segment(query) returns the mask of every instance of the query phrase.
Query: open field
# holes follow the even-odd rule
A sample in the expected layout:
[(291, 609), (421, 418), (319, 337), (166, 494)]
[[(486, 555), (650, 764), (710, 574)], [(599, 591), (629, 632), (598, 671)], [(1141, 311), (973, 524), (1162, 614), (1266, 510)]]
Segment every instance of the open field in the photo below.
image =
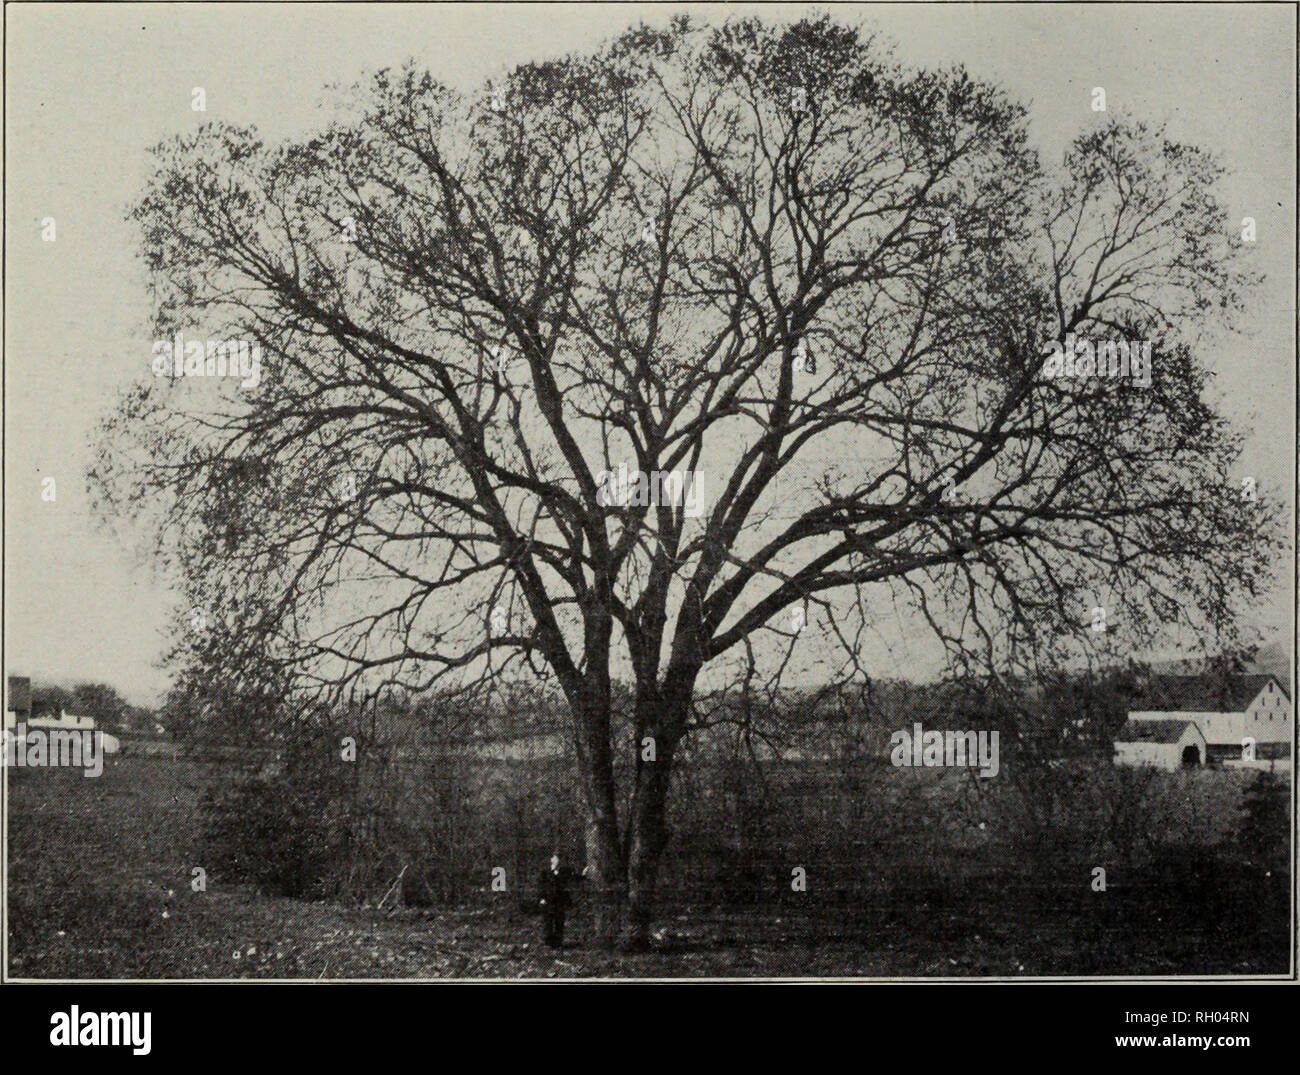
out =
[[(118, 758), (95, 780), (71, 771), (11, 772), (8, 853), (9, 975), (16, 977), (302, 977), (865, 976), (1128, 974), (1266, 974), (1287, 972), (1289, 888), (1280, 871), (1270, 876), (1233, 852), (1234, 824), (1245, 777), (1232, 773), (1171, 774), (1168, 792), (1186, 799), (1161, 825), (1178, 844), (1160, 846), (1127, 865), (1108, 860), (1108, 891), (1091, 891), (1091, 863), (1075, 852), (1021, 851), (1029, 836), (1015, 831), (997, 799), (965, 804), (959, 774), (879, 769), (859, 825), (872, 833), (859, 860), (848, 864), (825, 840), (771, 829), (771, 855), (749, 863), (744, 882), (726, 885), (680, 850), (667, 870), (654, 950), (637, 956), (612, 955), (589, 946), (586, 908), (579, 903), (564, 952), (540, 945), (538, 921), (520, 910), (520, 893), (491, 893), (486, 879), (449, 904), (388, 910), (267, 895), (212, 872), (205, 892), (191, 892), (191, 868), (204, 863), (197, 808), (211, 773), (187, 759)], [(818, 792), (789, 771), (782, 778), (786, 798), (806, 801)], [(788, 863), (801, 851), (809, 892), (791, 893)], [(1198, 848), (1173, 830), (1180, 822), (1202, 833)], [(706, 842), (689, 840), (698, 858)]]

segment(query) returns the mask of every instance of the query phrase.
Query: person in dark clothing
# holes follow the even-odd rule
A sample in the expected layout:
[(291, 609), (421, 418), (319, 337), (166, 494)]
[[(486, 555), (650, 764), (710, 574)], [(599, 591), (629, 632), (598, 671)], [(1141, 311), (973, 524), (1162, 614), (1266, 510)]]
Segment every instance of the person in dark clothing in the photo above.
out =
[(566, 913), (571, 901), (570, 887), (580, 878), (563, 863), (557, 850), (551, 857), (549, 865), (541, 871), (538, 882), (539, 906), (542, 915), (545, 944), (553, 948), (562, 948)]

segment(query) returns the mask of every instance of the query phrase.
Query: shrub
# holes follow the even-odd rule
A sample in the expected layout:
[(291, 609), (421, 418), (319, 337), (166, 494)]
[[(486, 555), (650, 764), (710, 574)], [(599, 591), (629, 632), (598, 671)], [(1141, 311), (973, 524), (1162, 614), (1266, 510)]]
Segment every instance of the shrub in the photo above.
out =
[(1247, 789), (1243, 798), (1243, 814), (1239, 830), (1241, 849), (1250, 861), (1263, 869), (1274, 871), (1283, 869), (1287, 861), (1290, 837), (1289, 787), (1272, 772), (1262, 771)]
[(244, 778), (225, 788), (209, 789), (201, 803), (202, 833), (215, 870), (252, 882), (268, 893), (297, 897), (326, 895), (329, 877), (343, 850), (347, 830), (339, 824), (339, 808), (280, 775), (271, 779)]

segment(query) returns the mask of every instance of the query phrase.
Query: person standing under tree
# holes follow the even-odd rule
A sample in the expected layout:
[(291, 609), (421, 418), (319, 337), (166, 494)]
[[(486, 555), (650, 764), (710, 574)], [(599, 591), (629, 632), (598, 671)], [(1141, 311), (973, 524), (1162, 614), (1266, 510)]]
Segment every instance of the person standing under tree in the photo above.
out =
[[(560, 853), (557, 849), (551, 856), (549, 865), (540, 872), (538, 885), (539, 906), (542, 915), (545, 944), (553, 948), (562, 948), (566, 913), (571, 901), (570, 886), (581, 878), (562, 862)], [(588, 872), (584, 868), (582, 877)]]

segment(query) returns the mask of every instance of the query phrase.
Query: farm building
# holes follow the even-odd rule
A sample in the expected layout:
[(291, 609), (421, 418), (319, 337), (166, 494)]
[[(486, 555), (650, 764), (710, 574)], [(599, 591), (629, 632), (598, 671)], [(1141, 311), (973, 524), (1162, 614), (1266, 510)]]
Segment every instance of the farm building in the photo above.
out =
[[(1243, 768), (1288, 769), (1291, 765), (1291, 745), (1293, 737), (1293, 706), (1288, 692), (1273, 675), (1155, 676), (1145, 687), (1138, 702), (1142, 708), (1129, 710), (1127, 721), (1114, 740), (1116, 764), (1155, 765), (1172, 770), (1188, 763)], [(1203, 745), (1199, 762), (1192, 762), (1185, 725), (1194, 725)]]
[(1206, 763), (1206, 740), (1195, 722), (1187, 719), (1129, 719), (1114, 740), (1114, 760), (1117, 765), (1150, 766), (1172, 770), (1182, 767), (1199, 767)]
[[(24, 717), (14, 711), (7, 711), (6, 716), (6, 730), (16, 730), (18, 724), (24, 725), (27, 729), (87, 731), (95, 731), (95, 722), (92, 717), (75, 715), (62, 711), (59, 717), (48, 716)], [(103, 731), (101, 740), (103, 752), (108, 755), (117, 754), (121, 748), (120, 739)]]

